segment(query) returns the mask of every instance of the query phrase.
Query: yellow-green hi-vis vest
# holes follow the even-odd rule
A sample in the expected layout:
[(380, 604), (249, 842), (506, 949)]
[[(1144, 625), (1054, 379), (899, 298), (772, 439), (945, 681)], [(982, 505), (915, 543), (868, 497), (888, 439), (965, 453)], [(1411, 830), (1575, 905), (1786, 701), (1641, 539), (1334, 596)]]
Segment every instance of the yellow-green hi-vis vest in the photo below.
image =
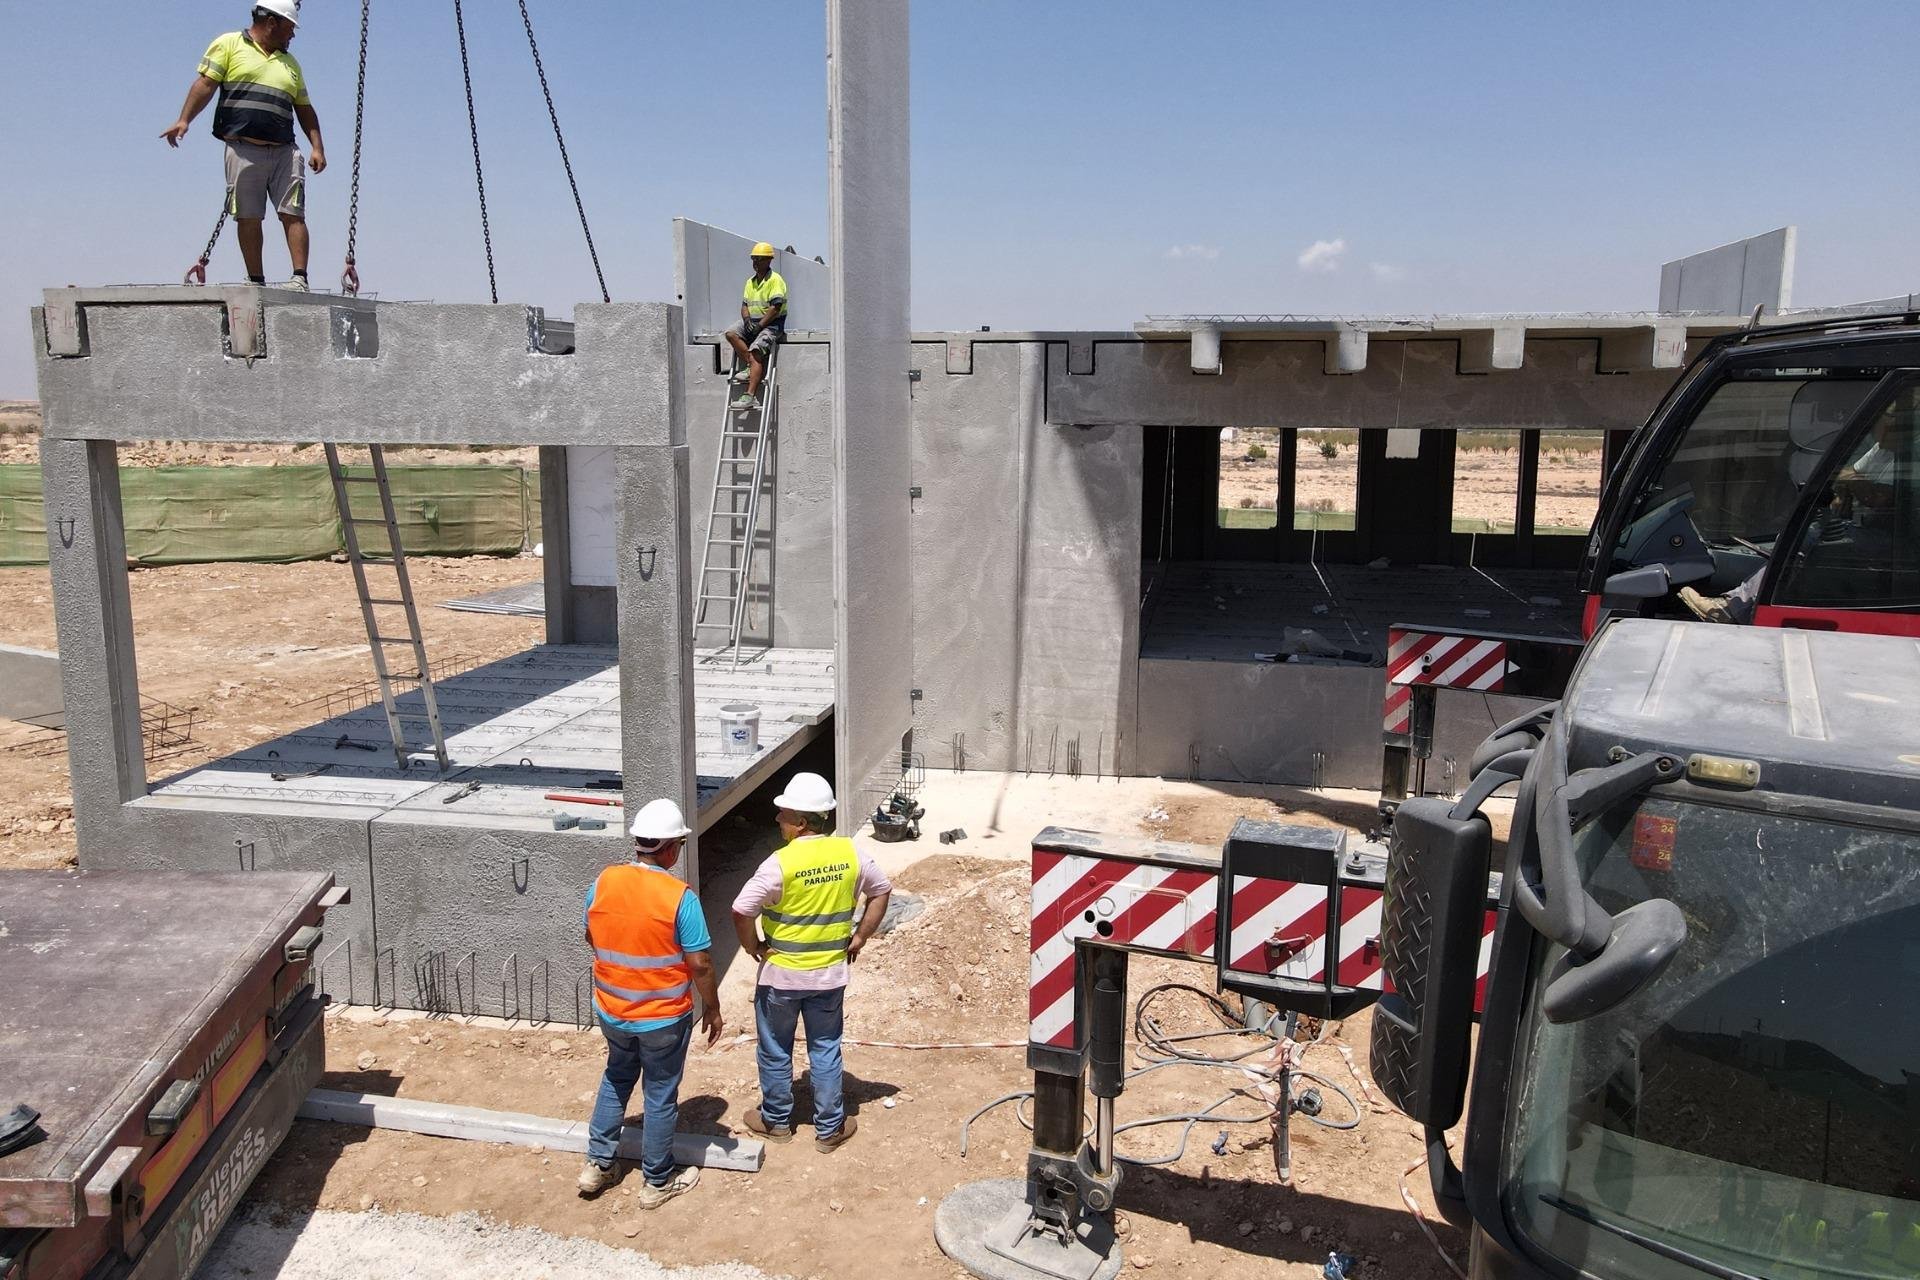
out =
[(853, 929), (859, 868), (857, 851), (850, 838), (823, 836), (794, 841), (778, 852), (782, 876), (782, 892), (776, 904), (760, 912), (772, 964), (794, 970), (815, 970), (845, 961)]

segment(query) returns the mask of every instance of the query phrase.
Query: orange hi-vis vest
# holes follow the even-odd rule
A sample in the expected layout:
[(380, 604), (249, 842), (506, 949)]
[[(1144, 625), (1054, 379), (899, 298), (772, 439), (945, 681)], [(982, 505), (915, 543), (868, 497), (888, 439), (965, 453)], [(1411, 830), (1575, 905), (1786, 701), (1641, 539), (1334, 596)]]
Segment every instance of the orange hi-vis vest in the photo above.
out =
[(676, 919), (683, 896), (691, 890), (682, 880), (658, 869), (628, 864), (605, 868), (599, 876), (587, 916), (589, 937), (594, 954), (592, 978), (597, 1008), (608, 1017), (624, 1022), (677, 1018), (692, 1010), (691, 973), (676, 936)]

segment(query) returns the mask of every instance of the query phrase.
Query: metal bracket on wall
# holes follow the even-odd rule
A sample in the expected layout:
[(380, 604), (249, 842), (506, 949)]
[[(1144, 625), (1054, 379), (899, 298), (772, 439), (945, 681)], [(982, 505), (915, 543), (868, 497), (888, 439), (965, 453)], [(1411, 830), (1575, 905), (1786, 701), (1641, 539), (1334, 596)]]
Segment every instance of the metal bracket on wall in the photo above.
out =
[(922, 487), (917, 485), (909, 487), (909, 495), (910, 499), (920, 499), (923, 495)]
[(256, 870), (257, 854), (255, 842), (236, 838), (234, 843), (240, 870), (247, 871)]

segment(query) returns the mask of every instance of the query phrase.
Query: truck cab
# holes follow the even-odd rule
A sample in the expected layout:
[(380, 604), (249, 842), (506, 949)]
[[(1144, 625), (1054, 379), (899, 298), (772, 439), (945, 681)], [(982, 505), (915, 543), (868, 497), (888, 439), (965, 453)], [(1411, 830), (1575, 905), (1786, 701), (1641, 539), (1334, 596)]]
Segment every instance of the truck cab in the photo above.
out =
[(1679, 588), (1733, 601), (1737, 621), (1809, 629), (1920, 635), (1920, 313), (1751, 328), (1717, 339), (1693, 362), (1628, 446), (1608, 480), (1579, 572), (1588, 636), (1613, 616), (1682, 616)]
[[(1382, 944), (1388, 990), (1375, 1010), (1371, 1066), (1391, 1100), (1425, 1127), (1435, 1196), (1446, 1216), (1469, 1230), (1473, 1278), (1907, 1280), (1920, 1275), (1920, 913), (1920, 651), (1907, 639), (1633, 618), (1609, 626), (1590, 644), (1560, 704), (1488, 739), (1462, 800), (1412, 799), (1399, 808), (1388, 866)], [(1506, 785), (1518, 788), (1478, 1046), (1471, 1039), (1477, 902), (1493, 848), (1483, 800)], [(1458, 1164), (1444, 1136), (1465, 1111)]]

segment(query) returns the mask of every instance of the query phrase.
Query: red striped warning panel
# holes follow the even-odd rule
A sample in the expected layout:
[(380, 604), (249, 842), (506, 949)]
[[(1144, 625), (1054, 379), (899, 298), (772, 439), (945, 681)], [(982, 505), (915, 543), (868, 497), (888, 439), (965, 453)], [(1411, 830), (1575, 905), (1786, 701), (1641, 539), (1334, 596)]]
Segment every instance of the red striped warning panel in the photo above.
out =
[(1383, 731), (1390, 734), (1410, 733), (1410, 687), (1420, 685), (1479, 691), (1499, 691), (1509, 668), (1506, 643), (1502, 640), (1395, 629), (1390, 632), (1386, 689), (1383, 704)]

